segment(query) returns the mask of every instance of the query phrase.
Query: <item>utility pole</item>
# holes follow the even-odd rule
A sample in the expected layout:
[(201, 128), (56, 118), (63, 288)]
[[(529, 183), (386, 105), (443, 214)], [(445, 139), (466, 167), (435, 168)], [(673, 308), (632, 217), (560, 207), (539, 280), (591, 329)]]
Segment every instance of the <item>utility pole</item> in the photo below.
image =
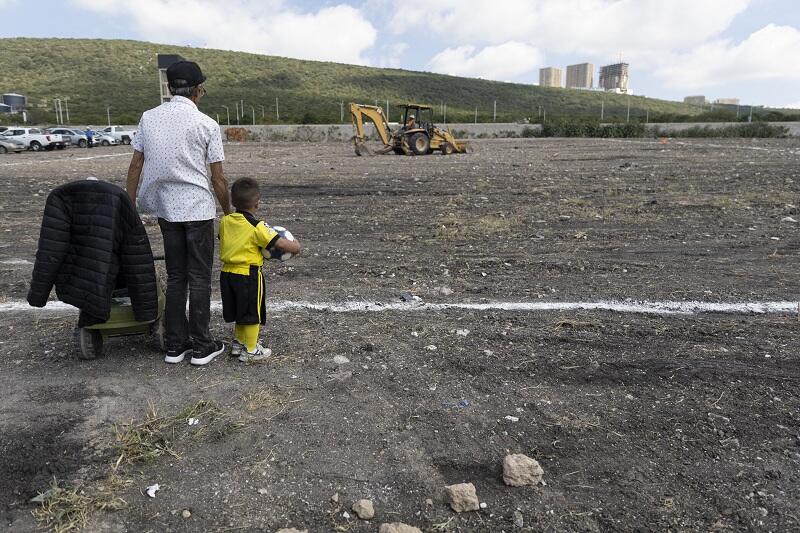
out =
[(543, 123), (546, 122), (546, 109), (543, 109), (543, 119), (542, 121)]
[(474, 119), (474, 123), (477, 124), (478, 112), (478, 108), (476, 105), (475, 110)]
[(264, 105), (260, 105), (260, 106), (262, 113), (262, 122), (265, 118), (265, 107)]
[(389, 107), (389, 101), (387, 98), (386, 103), (385, 115), (388, 122), (390, 114)]
[[(340, 103), (340, 123), (343, 123), (344, 121), (344, 103), (342, 100)], [(387, 121), (388, 119), (388, 112), (387, 114)]]
[(740, 113), (740, 104), (737, 104), (736, 115), (736, 117), (737, 121), (738, 121)]
[(494, 99), (493, 117), (493, 122), (496, 122), (497, 106), (497, 101), (495, 100)]
[(224, 105), (221, 106), (226, 109), (227, 123), (228, 126), (230, 126), (230, 120), (229, 107)]
[(58, 109), (58, 99), (54, 98), (53, 101), (55, 117), (55, 121), (60, 124), (59, 114)]
[(241, 114), (242, 119), (244, 119), (244, 107), (243, 100), (244, 99), (240, 100), (240, 104)]
[(71, 123), (70, 122), (69, 112), (68, 103), (68, 98), (65, 99), (66, 112), (67, 120), (67, 124)]
[(753, 107), (754, 106), (750, 105), (749, 115), (748, 119), (748, 123), (751, 123), (752, 121), (752, 117)]
[(255, 125), (255, 113), (254, 106), (251, 105), (251, 111), (252, 121), (252, 125)]
[(447, 105), (448, 104), (444, 103), (443, 112), (443, 122), (446, 126), (447, 120)]
[(111, 106), (107, 106), (107, 118), (108, 126), (111, 126), (110, 111)]
[(646, 112), (646, 123), (649, 124), (649, 109), (647, 109)]
[(217, 119), (217, 123), (220, 124), (220, 117), (218, 112), (216, 115)]
[(239, 106), (238, 102), (235, 102), (235, 107), (237, 124), (239, 124)]
[(628, 123), (630, 119), (630, 97), (628, 97), (627, 100), (627, 110), (626, 123)]
[(604, 100), (601, 100), (601, 106), (600, 121), (602, 122), (604, 119)]
[(276, 102), (275, 106), (276, 110), (276, 121), (280, 122), (279, 107), (279, 101), (277, 95), (275, 100)]

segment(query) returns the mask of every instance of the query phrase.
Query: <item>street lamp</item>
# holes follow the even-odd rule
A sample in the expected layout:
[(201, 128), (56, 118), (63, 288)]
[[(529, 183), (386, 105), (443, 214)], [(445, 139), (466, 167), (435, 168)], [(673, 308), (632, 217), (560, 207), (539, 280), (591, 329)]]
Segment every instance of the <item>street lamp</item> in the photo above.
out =
[(230, 126), (230, 117), (229, 110), (228, 106), (222, 105), (222, 107), (226, 109), (227, 123), (228, 126)]
[(110, 114), (110, 110), (112, 106), (107, 106), (107, 118), (108, 126), (111, 126)]

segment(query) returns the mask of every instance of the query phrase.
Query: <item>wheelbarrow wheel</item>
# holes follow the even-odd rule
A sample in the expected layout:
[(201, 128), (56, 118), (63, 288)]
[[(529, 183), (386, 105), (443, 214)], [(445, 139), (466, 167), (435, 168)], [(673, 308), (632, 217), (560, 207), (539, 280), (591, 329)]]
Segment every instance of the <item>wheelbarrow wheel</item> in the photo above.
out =
[(165, 334), (164, 315), (162, 314), (156, 321), (152, 323), (151, 328), (151, 333), (154, 337), (160, 350), (166, 351)]
[(86, 360), (91, 360), (100, 357), (104, 354), (103, 338), (99, 331), (85, 328), (76, 328), (75, 332), (77, 347), (77, 354), (79, 359)]

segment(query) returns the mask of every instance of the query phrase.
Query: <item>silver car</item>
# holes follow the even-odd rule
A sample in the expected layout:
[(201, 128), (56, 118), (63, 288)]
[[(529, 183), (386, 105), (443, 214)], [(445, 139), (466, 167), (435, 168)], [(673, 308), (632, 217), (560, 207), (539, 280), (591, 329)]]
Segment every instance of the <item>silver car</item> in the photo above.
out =
[(11, 152), (19, 153), (26, 150), (25, 144), (22, 142), (16, 139), (5, 137), (0, 137), (0, 154), (5, 154)]
[(54, 134), (60, 134), (62, 138), (67, 144), (77, 146), (82, 148), (86, 147), (88, 143), (86, 135), (84, 132), (76, 129), (56, 127), (58, 128), (51, 128), (49, 131)]

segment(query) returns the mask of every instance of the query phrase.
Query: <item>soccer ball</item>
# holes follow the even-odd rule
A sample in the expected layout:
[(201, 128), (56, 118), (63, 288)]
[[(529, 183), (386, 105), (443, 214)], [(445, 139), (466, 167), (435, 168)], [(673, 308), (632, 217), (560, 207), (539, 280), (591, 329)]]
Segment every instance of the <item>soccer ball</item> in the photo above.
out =
[[(273, 247), (272, 249), (264, 249), (263, 254), (266, 259), (285, 261), (291, 258), (294, 254), (278, 250)], [(279, 236), (290, 241), (294, 241), (295, 240), (291, 232), (284, 227), (280, 226), (273, 226), (272, 229), (279, 234)]]

